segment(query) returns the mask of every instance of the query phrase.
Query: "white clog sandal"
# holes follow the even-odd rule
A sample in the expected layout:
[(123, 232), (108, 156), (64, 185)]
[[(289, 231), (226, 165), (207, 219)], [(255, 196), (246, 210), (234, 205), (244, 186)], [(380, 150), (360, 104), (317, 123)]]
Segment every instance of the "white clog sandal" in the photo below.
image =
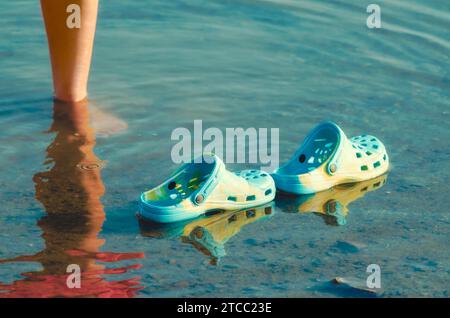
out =
[(328, 189), (339, 184), (358, 182), (374, 178), (383, 174), (389, 169), (389, 159), (385, 148), (381, 141), (375, 137), (368, 135), (356, 136), (348, 139), (340, 127), (335, 123), (328, 121), (319, 124), (309, 134), (291, 159), (284, 165), (275, 171), (272, 175), (275, 181), (277, 189), (285, 192), (299, 194), (310, 194)]
[(236, 173), (229, 172), (220, 158), (212, 154), (204, 154), (201, 163), (196, 163), (199, 159), (183, 165), (177, 170), (162, 184), (141, 194), (139, 216), (160, 223), (170, 223), (194, 218), (207, 213), (226, 210), (238, 210), (252, 207), (267, 203), (273, 200), (275, 195), (275, 186), (272, 177), (267, 173), (257, 170), (246, 170)]

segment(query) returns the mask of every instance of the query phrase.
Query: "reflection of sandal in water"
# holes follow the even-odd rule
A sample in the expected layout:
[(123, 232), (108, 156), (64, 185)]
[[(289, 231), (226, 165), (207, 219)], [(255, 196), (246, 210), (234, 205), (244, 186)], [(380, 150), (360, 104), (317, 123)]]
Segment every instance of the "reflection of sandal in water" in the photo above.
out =
[(221, 212), (213, 215), (185, 222), (180, 222), (168, 224), (163, 224), (146, 221), (145, 219), (139, 218), (139, 223), (141, 235), (153, 238), (171, 238), (180, 236), (183, 242), (191, 244), (197, 249), (203, 253), (211, 257), (211, 263), (214, 264), (222, 257), (226, 255), (224, 245), (230, 238), (238, 233), (245, 225), (271, 217), (274, 213), (273, 202), (250, 209), (245, 210)]
[(226, 255), (224, 245), (228, 240), (239, 232), (245, 225), (271, 217), (274, 211), (273, 207), (273, 203), (269, 203), (252, 209), (224, 212), (192, 222), (185, 226), (182, 240), (193, 245), (203, 253), (212, 257), (212, 263), (216, 263), (220, 258)]
[(273, 175), (277, 188), (283, 191), (298, 194), (309, 194), (325, 190), (339, 184), (362, 181), (374, 178), (383, 174), (388, 170), (389, 160), (384, 145), (375, 137), (367, 135), (358, 136), (348, 139), (342, 130), (334, 122), (323, 122), (314, 128), (288, 163), (279, 168)]
[(377, 190), (385, 184), (388, 176), (385, 174), (376, 178), (357, 183), (345, 184), (339, 185), (328, 190), (313, 194), (293, 197), (292, 195), (285, 195), (277, 199), (277, 204), (284, 210), (288, 212), (295, 212), (308, 213), (310, 212), (317, 213), (324, 217), (327, 224), (334, 225), (344, 225), (347, 223), (346, 218), (349, 210), (347, 205), (361, 198), (368, 192)]
[(184, 227), (193, 220), (188, 220), (179, 222), (169, 223), (158, 223), (141, 217), (140, 213), (136, 214), (139, 223), (140, 233), (142, 236), (151, 238), (156, 239), (163, 239), (176, 238), (182, 236)]
[(222, 161), (217, 156), (204, 154), (202, 162), (185, 164), (173, 173), (165, 182), (141, 195), (141, 207), (139, 212), (141, 217), (161, 223), (175, 222), (197, 217), (206, 213), (221, 210), (237, 210), (260, 205), (272, 201), (275, 195), (274, 182), (270, 175), (258, 170), (245, 170), (238, 173), (229, 172)]

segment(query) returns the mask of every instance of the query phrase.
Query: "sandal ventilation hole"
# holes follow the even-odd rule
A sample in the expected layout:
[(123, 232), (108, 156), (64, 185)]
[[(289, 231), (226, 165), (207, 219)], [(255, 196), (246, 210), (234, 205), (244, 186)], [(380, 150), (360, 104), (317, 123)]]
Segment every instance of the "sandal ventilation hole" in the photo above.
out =
[(168, 184), (168, 188), (169, 190), (173, 190), (176, 186), (176, 183), (177, 182), (173, 181)]
[(360, 167), (361, 169), (361, 171), (367, 171), (368, 169), (369, 168), (365, 165), (364, 165)]
[(306, 160), (306, 156), (303, 154), (302, 153), (299, 157), (299, 162), (302, 163)]
[(376, 168), (380, 166), (381, 165), (380, 161), (376, 161), (373, 165), (374, 168)]
[(358, 152), (357, 151), (356, 156), (357, 158), (361, 158), (362, 156), (362, 154)]
[(248, 201), (252, 201), (256, 200), (256, 196), (254, 195), (249, 195), (251, 196), (247, 196), (246, 200)]
[(271, 194), (272, 193), (272, 189), (269, 189), (265, 191), (265, 194), (266, 196)]
[(232, 201), (236, 202), (237, 201), (237, 197), (233, 196), (229, 196), (227, 199), (228, 201)]

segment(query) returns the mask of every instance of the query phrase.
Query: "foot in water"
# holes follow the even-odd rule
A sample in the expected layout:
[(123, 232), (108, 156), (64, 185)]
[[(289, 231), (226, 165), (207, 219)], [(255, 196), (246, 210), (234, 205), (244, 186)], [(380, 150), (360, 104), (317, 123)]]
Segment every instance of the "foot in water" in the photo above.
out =
[(91, 103), (90, 108), (91, 125), (95, 130), (96, 135), (99, 137), (108, 137), (119, 133), (124, 131), (128, 129), (128, 124), (123, 120), (106, 111), (103, 110), (96, 106)]

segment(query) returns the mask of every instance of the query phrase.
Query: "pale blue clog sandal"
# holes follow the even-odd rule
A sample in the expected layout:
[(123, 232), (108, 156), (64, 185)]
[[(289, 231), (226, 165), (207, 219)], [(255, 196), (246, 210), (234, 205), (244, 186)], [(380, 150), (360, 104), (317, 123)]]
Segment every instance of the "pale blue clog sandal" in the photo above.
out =
[(385, 173), (389, 166), (389, 159), (385, 148), (381, 141), (375, 137), (367, 135), (356, 136), (348, 139), (340, 127), (335, 123), (328, 121), (320, 124), (311, 131), (293, 157), (284, 165), (275, 171), (272, 175), (275, 181), (277, 189), (286, 192), (298, 194), (309, 194), (325, 190), (339, 184), (357, 182), (372, 179)]
[(220, 158), (212, 154), (204, 154), (201, 163), (197, 163), (198, 159), (183, 165), (177, 170), (162, 184), (141, 194), (139, 215), (143, 218), (162, 223), (168, 223), (191, 219), (210, 212), (229, 210), (238, 210), (264, 204), (273, 200), (275, 195), (275, 186), (272, 177), (267, 173), (257, 170), (246, 170), (236, 173), (228, 171)]

